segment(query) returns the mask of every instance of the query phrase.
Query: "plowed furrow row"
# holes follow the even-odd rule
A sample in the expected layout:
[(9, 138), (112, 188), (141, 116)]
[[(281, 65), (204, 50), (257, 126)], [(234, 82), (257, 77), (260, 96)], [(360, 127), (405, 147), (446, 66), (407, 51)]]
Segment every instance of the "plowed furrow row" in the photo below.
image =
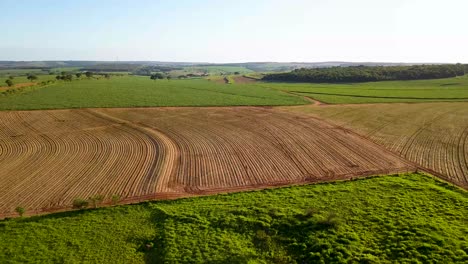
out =
[(418, 164), (421, 168), (463, 187), (468, 189), (468, 168), (467, 161), (468, 151), (466, 147), (468, 120), (468, 103), (464, 102), (454, 103), (392, 104), (353, 105), (349, 106), (343, 105), (320, 107), (304, 107), (304, 109), (292, 109), (296, 111), (302, 111), (314, 113), (314, 115), (354, 131), (391, 151), (398, 153), (403, 157)]
[(70, 207), (74, 199), (104, 194), (107, 204), (112, 195), (119, 194), (124, 203), (141, 201), (145, 199), (170, 198), (227, 191), (247, 190), (288, 184), (340, 179), (390, 172), (410, 171), (412, 165), (377, 145), (335, 126), (315, 118), (293, 114), (270, 108), (240, 107), (236, 108), (165, 108), (143, 109), (95, 109), (19, 112), (0, 112), (0, 214), (12, 214), (15, 207), (19, 205), (34, 213)]
[(69, 207), (74, 199), (106, 194), (108, 199), (112, 194), (120, 194), (123, 198), (147, 194), (153, 194), (156, 189), (159, 166), (153, 166), (158, 160), (157, 156), (159, 151), (153, 147), (159, 143), (154, 138), (114, 122), (94, 117), (83, 111), (64, 110), (60, 111), (9, 112), (0, 113), (1, 126), (0, 139), (0, 212), (12, 212), (16, 206), (22, 206), (29, 210), (40, 210), (64, 206)]

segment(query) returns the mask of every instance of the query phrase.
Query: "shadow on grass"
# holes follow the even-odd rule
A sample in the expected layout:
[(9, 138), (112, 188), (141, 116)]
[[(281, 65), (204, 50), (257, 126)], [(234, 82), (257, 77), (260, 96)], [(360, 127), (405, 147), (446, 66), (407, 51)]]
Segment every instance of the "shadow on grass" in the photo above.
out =
[(461, 85), (461, 83), (446, 83), (445, 84), (441, 84), (439, 85), (443, 87), (448, 86)]
[(49, 214), (41, 215), (26, 217), (20, 217), (12, 219), (12, 220), (25, 223), (30, 222), (35, 222), (48, 219), (57, 219), (64, 218), (75, 217), (89, 213), (90, 213), (97, 210), (104, 209), (102, 208), (84, 208), (86, 209), (81, 209), (62, 212), (53, 213)]
[(163, 210), (154, 206), (150, 218), (151, 223), (155, 226), (156, 234), (155, 238), (151, 240), (143, 240), (139, 241), (140, 245), (138, 250), (145, 253), (144, 259), (146, 263), (165, 263), (165, 258), (166, 252), (165, 247), (164, 230), (166, 220), (171, 217)]

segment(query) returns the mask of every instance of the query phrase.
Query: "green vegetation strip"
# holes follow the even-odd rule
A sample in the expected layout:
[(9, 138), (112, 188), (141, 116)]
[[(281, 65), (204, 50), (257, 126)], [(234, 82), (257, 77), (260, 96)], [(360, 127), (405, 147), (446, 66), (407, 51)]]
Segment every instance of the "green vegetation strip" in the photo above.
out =
[[(385, 96), (374, 96), (360, 95), (340, 94), (329, 93), (309, 92), (293, 91), (290, 93), (309, 94), (327, 95), (338, 96), (342, 96), (361, 97), (365, 98), (390, 99), (411, 99), (422, 100), (426, 100), (429, 98), (419, 97), (405, 97)], [(468, 100), (468, 97), (465, 98), (461, 97), (459, 98), (431, 98), (429, 99), (440, 100)]]
[(466, 263), (468, 259), (468, 196), (467, 192), (431, 177), (419, 174), (402, 174), (349, 181), (186, 199), (163, 201), (63, 213), (0, 222), (0, 259), (13, 263), (37, 262), (46, 263), (67, 263), (82, 262), (105, 263), (408, 263), (430, 262), (439, 263)]
[(0, 97), (0, 110), (62, 109), (69, 108), (116, 107), (140, 107), (163, 106), (231, 106), (254, 105), (293, 105), (306, 104), (307, 102), (301, 98), (283, 93), (276, 90), (261, 87), (236, 84), (229, 85), (221, 84), (202, 79), (176, 80), (151, 80), (147, 77), (124, 76), (126, 77), (113, 77), (109, 79), (90, 79), (76, 80), (69, 82), (60, 82), (55, 85), (24, 93)]
[(318, 100), (328, 103), (371, 103), (414, 102), (454, 101), (468, 101), (468, 76), (460, 77), (432, 80), (394, 81), (369, 82), (363, 83), (331, 84), (293, 83), (279, 83), (269, 82), (256, 84), (258, 86), (272, 88), (283, 91), (299, 93), (306, 95)]
[(363, 82), (376, 81), (401, 80), (410, 80), (433, 79), (447, 78), (465, 75), (468, 70), (468, 65), (458, 64), (450, 64), (446, 65), (424, 65), (402, 66), (376, 66), (339, 67), (323, 68), (306, 68), (296, 69), (290, 72), (283, 73), (269, 74), (265, 75), (264, 80), (288, 81), (299, 82), (330, 83)]

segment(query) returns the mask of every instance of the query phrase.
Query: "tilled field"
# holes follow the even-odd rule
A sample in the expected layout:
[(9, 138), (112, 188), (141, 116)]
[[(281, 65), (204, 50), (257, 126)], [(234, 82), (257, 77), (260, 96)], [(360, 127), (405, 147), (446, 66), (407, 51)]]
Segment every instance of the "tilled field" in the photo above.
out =
[(293, 114), (269, 108), (251, 107), (232, 107), (228, 108), (171, 108), (101, 109), (0, 112), (0, 213), (4, 216), (12, 215), (16, 206), (22, 206), (31, 214), (70, 208), (74, 199), (104, 194), (107, 204), (112, 195), (120, 195), (122, 202), (134, 202), (146, 199), (169, 198), (310, 182), (324, 181), (387, 173), (414, 170), (413, 166), (401, 158), (362, 138), (319, 120), (300, 114)]
[(379, 104), (357, 105), (328, 105), (316, 107), (294, 107), (285, 109), (303, 113), (307, 112), (335, 123), (347, 129), (351, 129), (409, 160), (429, 169), (431, 173), (468, 189), (468, 103), (431, 103), (409, 104)]

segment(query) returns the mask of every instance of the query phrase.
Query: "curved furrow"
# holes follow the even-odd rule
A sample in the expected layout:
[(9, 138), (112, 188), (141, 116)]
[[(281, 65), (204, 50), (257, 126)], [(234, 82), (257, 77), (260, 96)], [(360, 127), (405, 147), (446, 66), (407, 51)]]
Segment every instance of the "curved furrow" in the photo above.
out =
[[(151, 142), (152, 153), (156, 153), (150, 159), (151, 163), (150, 168), (145, 177), (148, 178), (157, 178), (157, 186), (155, 191), (167, 189), (170, 178), (174, 173), (174, 165), (176, 164), (176, 160), (178, 156), (178, 149), (174, 142), (164, 134), (159, 131), (146, 127), (141, 126), (117, 117), (113, 115), (108, 114), (109, 111), (103, 110), (94, 110), (88, 109), (87, 112), (95, 116), (115, 123), (119, 123), (145, 135)], [(157, 151), (160, 143), (161, 149), (165, 155), (158, 155)], [(155, 170), (160, 167), (159, 171)]]

